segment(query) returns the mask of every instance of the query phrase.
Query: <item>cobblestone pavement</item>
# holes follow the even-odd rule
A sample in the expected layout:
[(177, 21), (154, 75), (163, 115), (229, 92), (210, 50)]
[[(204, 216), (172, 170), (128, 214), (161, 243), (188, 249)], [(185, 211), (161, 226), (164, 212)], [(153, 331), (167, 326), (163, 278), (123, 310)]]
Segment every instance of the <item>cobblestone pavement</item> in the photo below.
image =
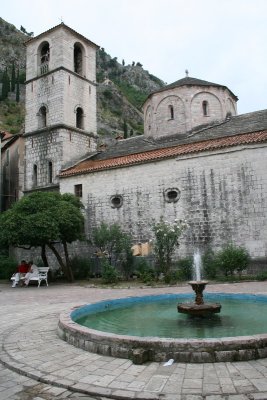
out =
[[(131, 361), (89, 353), (68, 344), (58, 338), (56, 331), (59, 314), (75, 306), (106, 299), (140, 295), (189, 292), (188, 286), (157, 288), (102, 289), (74, 284), (52, 284), (48, 287), (11, 288), (9, 284), (0, 284), (0, 343), (0, 400), (12, 399), (17, 400), (85, 399), (92, 400), (98, 399), (181, 400), (267, 400), (267, 359), (255, 360), (247, 362), (238, 362), (195, 364), (178, 363), (165, 367), (161, 363), (152, 362), (141, 365), (133, 365)], [(250, 282), (252, 283), (209, 285), (207, 292), (244, 293), (267, 294), (267, 283)]]

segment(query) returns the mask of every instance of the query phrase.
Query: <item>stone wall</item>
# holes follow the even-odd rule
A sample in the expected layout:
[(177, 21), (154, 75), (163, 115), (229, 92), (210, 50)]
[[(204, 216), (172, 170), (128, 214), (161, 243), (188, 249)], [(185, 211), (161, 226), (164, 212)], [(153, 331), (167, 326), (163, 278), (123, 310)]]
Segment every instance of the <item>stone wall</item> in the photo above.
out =
[[(103, 221), (107, 223), (117, 222), (132, 235), (134, 242), (145, 241), (151, 238), (151, 224), (153, 217), (157, 220), (162, 216), (169, 221), (182, 218), (187, 220), (190, 226), (183, 238), (178, 252), (182, 256), (192, 254), (193, 248), (198, 247), (203, 248), (209, 245), (215, 250), (230, 241), (238, 245), (245, 246), (253, 258), (265, 258), (267, 254), (267, 180), (266, 176), (267, 160), (267, 149), (265, 145), (243, 146), (217, 152), (209, 152), (139, 165), (60, 179), (61, 193), (67, 192), (74, 193), (74, 185), (83, 184), (83, 201), (86, 208), (87, 222), (86, 229), (89, 236), (92, 228)], [(165, 200), (168, 190), (177, 190), (179, 200), (175, 202)], [(123, 205), (116, 209), (111, 201), (113, 196), (121, 196)]]

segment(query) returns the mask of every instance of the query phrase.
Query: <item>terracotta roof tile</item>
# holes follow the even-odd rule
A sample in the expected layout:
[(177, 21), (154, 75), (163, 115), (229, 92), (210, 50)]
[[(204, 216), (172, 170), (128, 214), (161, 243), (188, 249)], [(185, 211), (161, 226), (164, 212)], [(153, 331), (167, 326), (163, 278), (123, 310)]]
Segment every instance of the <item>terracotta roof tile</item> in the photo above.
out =
[(223, 148), (254, 143), (259, 143), (267, 141), (267, 130), (255, 132), (207, 140), (191, 143), (178, 145), (171, 147), (164, 148), (127, 155), (101, 160), (88, 159), (81, 162), (72, 167), (62, 171), (59, 177), (65, 177), (99, 171), (108, 169), (115, 168), (159, 160), (192, 153), (196, 153), (206, 151), (211, 151)]

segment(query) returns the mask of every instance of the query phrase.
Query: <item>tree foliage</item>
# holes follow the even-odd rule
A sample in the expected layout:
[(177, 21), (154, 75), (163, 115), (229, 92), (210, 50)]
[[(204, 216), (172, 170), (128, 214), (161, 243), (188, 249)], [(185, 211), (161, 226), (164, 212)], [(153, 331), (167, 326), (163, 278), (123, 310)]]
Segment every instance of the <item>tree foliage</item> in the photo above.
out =
[[(13, 205), (12, 208), (3, 213), (0, 218), (0, 224), (1, 228), (0, 237), (1, 242), (17, 247), (31, 248), (32, 247), (49, 247), (56, 257), (68, 280), (73, 281), (73, 276), (69, 260), (67, 244), (79, 239), (83, 239), (84, 227), (84, 218), (81, 210), (82, 204), (76, 197), (70, 194), (63, 194), (52, 192), (36, 192), (24, 197)], [(64, 259), (61, 255), (56, 245), (57, 243), (63, 247)]]
[(153, 223), (152, 228), (155, 238), (153, 242), (153, 247), (159, 272), (163, 272), (164, 274), (168, 274), (170, 270), (172, 258), (175, 248), (179, 246), (179, 238), (184, 230), (187, 226), (186, 222), (181, 220), (176, 220), (172, 223), (173, 222), (164, 221), (162, 216), (159, 221)]
[(103, 257), (108, 260), (110, 265), (115, 264), (120, 266), (124, 275), (126, 279), (128, 279), (133, 267), (133, 258), (131, 250), (131, 239), (129, 235), (122, 231), (121, 227), (117, 224), (113, 224), (109, 225), (101, 222), (101, 225), (93, 230), (93, 243), (98, 250), (99, 255)]

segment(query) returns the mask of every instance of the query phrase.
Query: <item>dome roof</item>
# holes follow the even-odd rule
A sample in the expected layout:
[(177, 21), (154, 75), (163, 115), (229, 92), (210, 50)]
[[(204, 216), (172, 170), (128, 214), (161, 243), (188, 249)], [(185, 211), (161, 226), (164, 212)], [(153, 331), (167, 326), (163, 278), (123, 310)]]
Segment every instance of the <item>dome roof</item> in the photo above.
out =
[(153, 94), (164, 91), (170, 89), (183, 86), (203, 86), (210, 87), (210, 86), (227, 89), (237, 102), (238, 98), (238, 97), (224, 85), (222, 85), (214, 83), (199, 79), (187, 76), (188, 77), (183, 78), (165, 86), (154, 92), (153, 92), (149, 95), (147, 99), (150, 98)]

